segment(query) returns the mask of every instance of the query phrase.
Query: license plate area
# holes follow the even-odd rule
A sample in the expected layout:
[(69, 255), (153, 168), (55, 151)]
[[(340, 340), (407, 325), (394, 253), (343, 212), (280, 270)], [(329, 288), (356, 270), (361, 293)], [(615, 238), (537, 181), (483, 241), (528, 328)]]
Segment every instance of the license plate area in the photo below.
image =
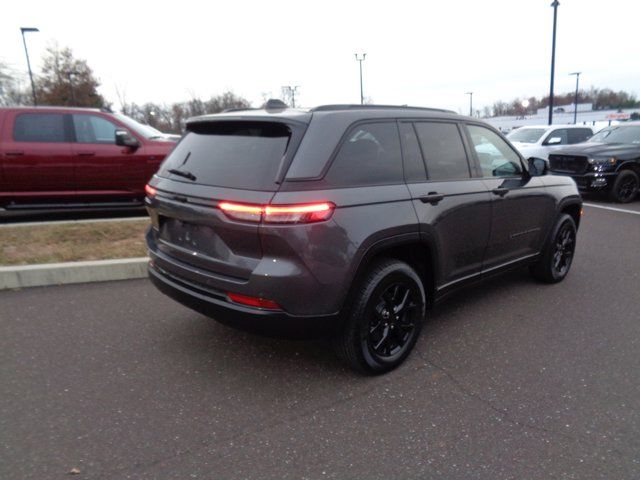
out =
[(164, 242), (184, 249), (201, 253), (211, 256), (215, 256), (215, 248), (217, 236), (213, 227), (206, 225), (189, 222), (174, 218), (162, 217), (160, 221), (159, 237)]

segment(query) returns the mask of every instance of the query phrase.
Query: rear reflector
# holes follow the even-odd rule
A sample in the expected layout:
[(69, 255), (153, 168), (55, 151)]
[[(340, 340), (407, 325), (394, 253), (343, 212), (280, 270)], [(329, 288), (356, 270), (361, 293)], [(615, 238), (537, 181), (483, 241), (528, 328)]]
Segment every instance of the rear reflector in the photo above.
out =
[(158, 190), (154, 188), (147, 184), (145, 187), (145, 191), (148, 197), (153, 197), (156, 195), (157, 191)]
[(281, 307), (274, 301), (262, 298), (243, 295), (235, 293), (228, 292), (227, 295), (230, 300), (235, 303), (247, 306), (265, 309), (274, 310), (281, 310)]
[(227, 202), (221, 202), (218, 207), (229, 217), (236, 220), (250, 221), (255, 222), (288, 224), (293, 223), (311, 223), (326, 220), (330, 218), (335, 208), (334, 204), (330, 202), (324, 202), (307, 204), (285, 205), (265, 205), (242, 204)]

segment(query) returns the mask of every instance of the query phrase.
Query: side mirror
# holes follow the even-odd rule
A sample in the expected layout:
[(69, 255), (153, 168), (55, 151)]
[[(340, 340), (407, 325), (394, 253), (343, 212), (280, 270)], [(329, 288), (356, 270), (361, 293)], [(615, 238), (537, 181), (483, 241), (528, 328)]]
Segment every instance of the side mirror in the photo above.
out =
[(530, 176), (542, 176), (546, 174), (548, 170), (547, 162), (541, 158), (532, 157), (528, 159), (528, 169)]
[(560, 137), (550, 137), (545, 143), (548, 145), (556, 145), (561, 144), (562, 140), (562, 138)]
[(136, 138), (128, 131), (124, 129), (116, 129), (115, 132), (115, 144), (119, 146), (129, 147), (130, 148), (135, 149), (139, 148), (140, 144), (137, 138)]

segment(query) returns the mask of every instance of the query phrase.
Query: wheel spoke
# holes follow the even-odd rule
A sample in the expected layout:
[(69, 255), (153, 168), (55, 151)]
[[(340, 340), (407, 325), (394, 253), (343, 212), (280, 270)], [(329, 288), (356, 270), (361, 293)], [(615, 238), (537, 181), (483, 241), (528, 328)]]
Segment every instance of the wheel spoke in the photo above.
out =
[(408, 299), (411, 292), (409, 288), (407, 288), (404, 293), (402, 299), (398, 305), (394, 307), (394, 312), (396, 315), (402, 313), (405, 308)]

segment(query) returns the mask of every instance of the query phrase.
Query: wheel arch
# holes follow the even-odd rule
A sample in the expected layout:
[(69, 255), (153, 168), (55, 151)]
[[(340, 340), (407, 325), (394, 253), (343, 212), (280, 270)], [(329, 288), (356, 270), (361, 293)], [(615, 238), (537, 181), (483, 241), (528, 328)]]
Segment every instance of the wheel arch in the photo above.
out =
[(436, 250), (430, 242), (422, 238), (416, 233), (384, 239), (370, 246), (363, 254), (351, 278), (350, 286), (342, 304), (348, 306), (353, 294), (362, 278), (366, 273), (371, 265), (381, 258), (393, 258), (405, 262), (413, 268), (421, 278), (427, 300), (427, 305), (432, 305), (436, 294), (437, 263)]

